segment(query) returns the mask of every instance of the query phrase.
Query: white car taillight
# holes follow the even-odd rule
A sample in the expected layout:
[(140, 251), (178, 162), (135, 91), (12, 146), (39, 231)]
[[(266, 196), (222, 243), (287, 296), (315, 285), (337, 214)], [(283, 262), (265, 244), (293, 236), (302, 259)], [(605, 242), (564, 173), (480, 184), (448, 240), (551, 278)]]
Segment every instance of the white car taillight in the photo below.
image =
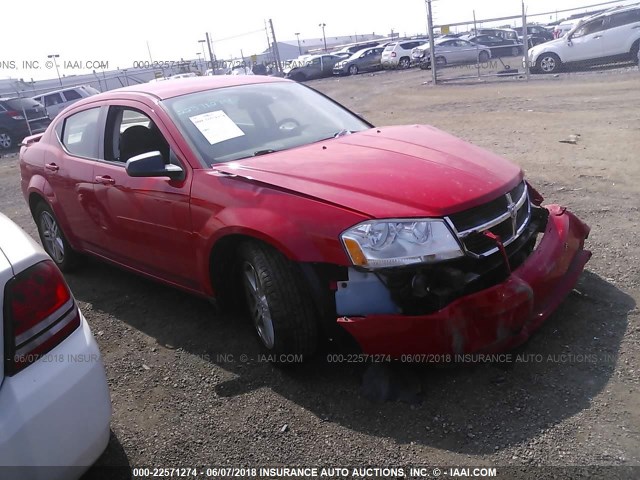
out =
[(4, 294), (5, 342), (5, 375), (13, 375), (36, 361), (68, 337), (80, 324), (80, 315), (79, 310), (61, 273), (52, 261), (46, 260), (32, 266), (17, 275), (7, 283)]
[(391, 57), (396, 57), (396, 52), (391, 52)]

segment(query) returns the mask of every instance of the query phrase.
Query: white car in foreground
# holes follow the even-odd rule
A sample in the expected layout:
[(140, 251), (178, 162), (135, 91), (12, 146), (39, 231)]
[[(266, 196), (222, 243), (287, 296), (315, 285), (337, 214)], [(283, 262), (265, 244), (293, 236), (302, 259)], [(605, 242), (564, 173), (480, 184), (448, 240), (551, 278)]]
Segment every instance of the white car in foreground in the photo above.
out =
[(529, 50), (529, 60), (532, 71), (544, 73), (555, 73), (559, 71), (566, 65), (585, 65), (602, 64), (622, 60), (628, 60), (637, 61), (640, 48), (640, 6), (634, 6), (614, 8), (588, 18), (576, 25), (571, 31), (561, 38), (535, 46)]
[[(4, 480), (77, 479), (101, 456), (109, 440), (111, 407), (104, 367), (97, 344), (60, 271), (41, 247), (7, 217), (0, 213), (0, 320), (2, 324), (0, 331), (0, 417), (0, 477)], [(55, 231), (48, 231), (45, 236), (55, 242), (58, 238)]]

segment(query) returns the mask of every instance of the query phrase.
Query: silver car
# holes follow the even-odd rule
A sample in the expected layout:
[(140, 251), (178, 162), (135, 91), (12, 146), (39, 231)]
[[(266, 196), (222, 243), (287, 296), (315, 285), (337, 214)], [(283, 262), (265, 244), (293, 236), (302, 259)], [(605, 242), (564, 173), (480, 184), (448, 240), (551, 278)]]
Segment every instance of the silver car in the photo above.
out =
[(100, 93), (98, 90), (90, 86), (75, 86), (48, 92), (34, 97), (32, 98), (45, 106), (48, 115), (50, 119), (54, 118), (66, 107), (84, 98)]
[[(440, 38), (435, 41), (435, 57), (436, 65), (441, 67), (458, 64), (485, 63), (492, 57), (490, 49), (484, 46), (475, 45), (468, 41), (457, 38)], [(412, 62), (419, 65), (423, 69), (430, 68), (431, 64), (430, 45), (428, 42), (427, 44), (414, 48), (412, 52)]]

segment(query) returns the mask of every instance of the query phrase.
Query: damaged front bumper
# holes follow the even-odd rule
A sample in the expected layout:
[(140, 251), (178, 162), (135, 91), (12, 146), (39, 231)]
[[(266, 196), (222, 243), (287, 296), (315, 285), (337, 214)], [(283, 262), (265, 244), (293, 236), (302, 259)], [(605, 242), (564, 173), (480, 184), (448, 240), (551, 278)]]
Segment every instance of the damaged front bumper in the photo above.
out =
[(433, 313), (415, 316), (392, 313), (339, 317), (337, 322), (355, 338), (364, 352), (370, 354), (383, 354), (398, 358), (404, 354), (444, 354), (488, 353), (507, 350), (522, 344), (550, 315), (573, 288), (591, 255), (584, 247), (584, 241), (588, 236), (590, 228), (569, 211), (557, 205), (546, 206), (549, 215), (544, 234), (537, 247), (526, 260), (505, 280), (496, 285), (456, 299), (443, 308)]

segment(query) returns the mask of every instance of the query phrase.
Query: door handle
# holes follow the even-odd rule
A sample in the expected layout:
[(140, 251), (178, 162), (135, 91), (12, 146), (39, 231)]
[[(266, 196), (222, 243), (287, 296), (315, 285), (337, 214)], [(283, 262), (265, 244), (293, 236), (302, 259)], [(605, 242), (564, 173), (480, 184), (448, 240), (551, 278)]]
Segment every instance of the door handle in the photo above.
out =
[(594, 39), (598, 39), (602, 38), (602, 35), (598, 35), (593, 37)]
[(115, 179), (114, 179), (107, 175), (108, 176), (96, 176), (95, 179), (96, 182), (105, 185), (114, 185), (115, 183)]
[(59, 170), (59, 166), (58, 166), (54, 163), (47, 163), (49, 164), (45, 164), (45, 169), (46, 169), (52, 172), (56, 172)]

